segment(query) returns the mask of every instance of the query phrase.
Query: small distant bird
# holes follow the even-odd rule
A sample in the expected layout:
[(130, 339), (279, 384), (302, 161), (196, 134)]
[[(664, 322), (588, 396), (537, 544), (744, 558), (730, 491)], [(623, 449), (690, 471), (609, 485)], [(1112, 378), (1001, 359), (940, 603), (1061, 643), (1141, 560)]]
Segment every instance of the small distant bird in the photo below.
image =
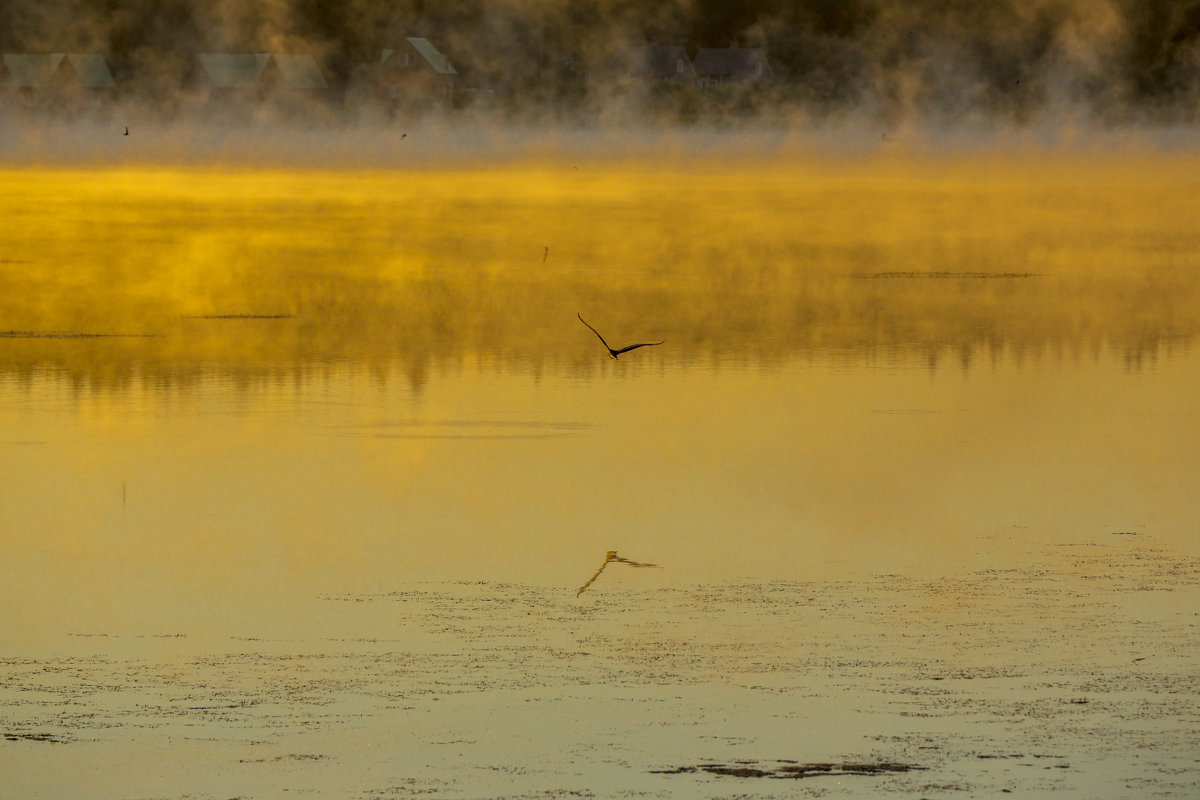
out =
[(123, 136), (124, 135), (127, 136), (129, 135), (129, 130), (127, 126), (126, 125)]
[(401, 138), (402, 140), (407, 137), (405, 136), (408, 134), (404, 133), (403, 132)]
[(548, 246), (545, 246), (544, 250), (543, 263), (545, 263), (548, 257), (548, 254), (549, 250)]
[(608, 351), (611, 358), (617, 359), (619, 355), (641, 347), (659, 345), (666, 343), (664, 341), (640, 343), (629, 345), (620, 349), (614, 349), (610, 347), (597, 330), (585, 321), (577, 311), (577, 316), (582, 323), (591, 330), (597, 336)]

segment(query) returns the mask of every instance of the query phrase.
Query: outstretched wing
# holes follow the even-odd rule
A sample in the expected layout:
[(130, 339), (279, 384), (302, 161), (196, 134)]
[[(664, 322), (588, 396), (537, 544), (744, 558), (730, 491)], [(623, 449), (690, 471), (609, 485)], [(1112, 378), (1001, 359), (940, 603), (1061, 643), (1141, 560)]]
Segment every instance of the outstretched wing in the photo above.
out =
[(661, 341), (657, 342), (643, 343), (633, 344), (615, 351), (618, 355), (644, 346), (652, 346), (664, 344), (666, 342)]
[(577, 311), (577, 316), (581, 322), (593, 332), (600, 340), (604, 344), (605, 348), (611, 350), (603, 338), (596, 329), (586, 322)]

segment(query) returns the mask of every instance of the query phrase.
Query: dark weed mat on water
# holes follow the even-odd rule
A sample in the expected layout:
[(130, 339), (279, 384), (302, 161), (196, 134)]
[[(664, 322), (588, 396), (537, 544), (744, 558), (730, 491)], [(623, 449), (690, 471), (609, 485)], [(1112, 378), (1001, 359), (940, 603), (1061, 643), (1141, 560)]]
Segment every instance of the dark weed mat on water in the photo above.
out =
[(960, 279), (1014, 279), (1039, 277), (1039, 273), (1017, 273), (955, 272), (886, 271), (888, 272), (866, 273), (860, 277), (871, 279), (907, 278)]
[(54, 743), (65, 743), (65, 741), (50, 734), (44, 733), (12, 733), (6, 732), (3, 737), (9, 741), (36, 741)]
[(39, 339), (86, 339), (109, 338), (156, 338), (159, 334), (149, 334), (87, 333), (71, 331), (23, 331), (11, 330), (9, 331), (0, 331), (0, 338)]
[(295, 315), (285, 314), (213, 314), (211, 315), (187, 315), (182, 318), (187, 319), (231, 320), (249, 319), (264, 320), (291, 319)]
[(922, 770), (927, 768), (908, 764), (888, 762), (858, 763), (845, 762), (841, 763), (804, 763), (782, 760), (775, 763), (782, 765), (772, 768), (753, 766), (757, 761), (739, 761), (736, 765), (714, 764), (701, 764), (662, 770), (650, 770), (655, 774), (678, 774), (704, 772), (712, 774), (746, 778), (798, 779), (820, 775), (842, 776), (847, 775), (871, 775)]

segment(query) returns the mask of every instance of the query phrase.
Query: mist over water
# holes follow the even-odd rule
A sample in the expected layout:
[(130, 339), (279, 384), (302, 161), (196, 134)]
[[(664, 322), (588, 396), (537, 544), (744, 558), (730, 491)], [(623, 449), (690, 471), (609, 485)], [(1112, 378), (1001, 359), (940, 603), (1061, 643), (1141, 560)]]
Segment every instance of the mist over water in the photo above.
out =
[[(672, 341), (672, 350), (648, 358), (682, 365), (750, 358), (776, 360), (838, 350), (853, 359), (870, 359), (892, 347), (938, 362), (978, 363), (1055, 352), (1086, 358), (1104, 349), (1136, 363), (1187, 343), (1197, 329), (1196, 234), (1189, 225), (1197, 165), (1183, 156), (1057, 158), (995, 155), (931, 158), (877, 155), (865, 160), (709, 159), (685, 171), (677, 158), (607, 165), (591, 160), (398, 171), (337, 171), (188, 168), (10, 171), (3, 177), (6, 244), (0, 268), (11, 290), (0, 301), (7, 331), (121, 335), (76, 347), (29, 336), (9, 343), (5, 362), (19, 370), (59, 365), (85, 382), (146, 371), (167, 382), (223, 365), (237, 371), (304, 371), (310, 362), (426, 364), (476, 357), (533, 369), (565, 367), (593, 354), (578, 345), (576, 311), (600, 315), (612, 327)], [(211, 321), (229, 314), (268, 317), (232, 330)]]

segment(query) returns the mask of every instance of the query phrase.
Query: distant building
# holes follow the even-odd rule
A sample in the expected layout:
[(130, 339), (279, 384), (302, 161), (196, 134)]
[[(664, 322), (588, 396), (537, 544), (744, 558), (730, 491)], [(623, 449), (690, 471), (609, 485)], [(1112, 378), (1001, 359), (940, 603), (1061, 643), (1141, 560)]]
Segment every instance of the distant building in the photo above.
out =
[(699, 88), (706, 90), (722, 86), (750, 86), (769, 85), (775, 78), (763, 48), (703, 48), (698, 50), (694, 62)]
[(203, 53), (198, 56), (188, 84), (191, 101), (205, 105), (210, 112), (224, 108), (237, 115), (250, 108), (268, 108), (275, 113), (283, 113), (305, 118), (328, 114), (328, 84), (314, 58), (308, 54), (239, 53)]
[(252, 91), (261, 87), (260, 80), (270, 60), (270, 55), (265, 53), (203, 53), (198, 56), (199, 71), (196, 75), (197, 81), (204, 88), (233, 91)]
[(661, 45), (646, 45), (625, 48), (617, 53), (616, 69), (627, 79), (647, 85), (672, 84), (691, 86), (696, 84), (696, 71), (683, 46)]
[(408, 37), (395, 48), (383, 50), (377, 64), (376, 77), (379, 96), (390, 109), (405, 104), (424, 104), (433, 101), (451, 101), (458, 72), (450, 63), (447, 57), (425, 38)]
[(229, 53), (207, 53), (199, 55), (199, 80), (202, 85), (215, 90), (254, 92), (264, 94), (279, 90), (327, 90), (328, 85), (314, 58), (307, 54)]
[(57, 104), (69, 107), (106, 98), (115, 91), (116, 84), (103, 55), (88, 53), (51, 53), (47, 54), (7, 53), (0, 57), (7, 75), (0, 87), (8, 94), (16, 96), (28, 104), (46, 105)]
[(282, 88), (290, 90), (328, 90), (328, 84), (314, 58), (308, 54), (272, 54), (272, 58), (279, 71), (279, 84)]

